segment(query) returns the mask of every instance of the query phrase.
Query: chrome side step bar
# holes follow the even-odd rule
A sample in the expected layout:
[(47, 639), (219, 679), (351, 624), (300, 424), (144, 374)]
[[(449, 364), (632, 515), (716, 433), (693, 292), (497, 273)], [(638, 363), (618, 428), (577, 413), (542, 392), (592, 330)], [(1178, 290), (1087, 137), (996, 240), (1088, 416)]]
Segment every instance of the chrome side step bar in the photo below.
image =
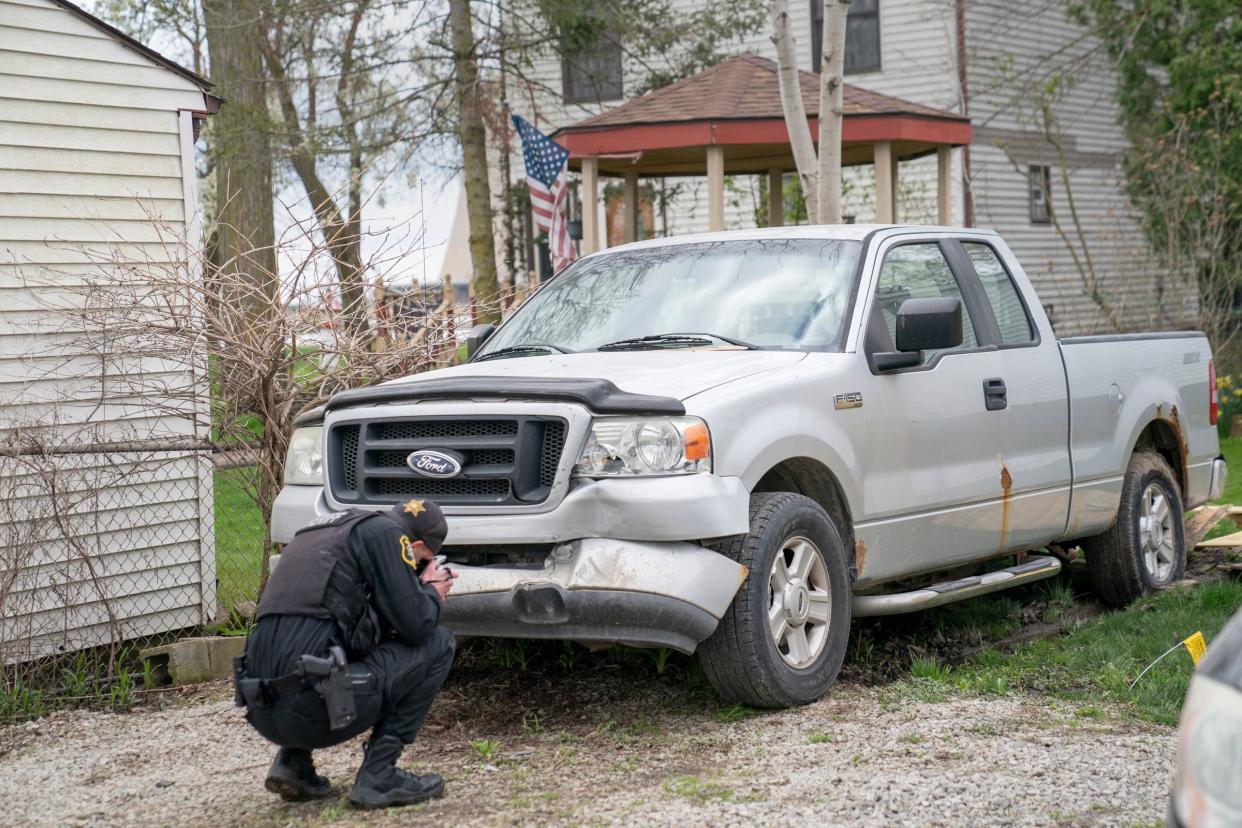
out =
[(1050, 556), (1031, 556), (1023, 563), (1002, 569), (953, 581), (935, 584), (908, 592), (888, 594), (853, 596), (853, 617), (894, 615), (924, 610), (1052, 577), (1061, 571), (1062, 565), (1058, 558)]

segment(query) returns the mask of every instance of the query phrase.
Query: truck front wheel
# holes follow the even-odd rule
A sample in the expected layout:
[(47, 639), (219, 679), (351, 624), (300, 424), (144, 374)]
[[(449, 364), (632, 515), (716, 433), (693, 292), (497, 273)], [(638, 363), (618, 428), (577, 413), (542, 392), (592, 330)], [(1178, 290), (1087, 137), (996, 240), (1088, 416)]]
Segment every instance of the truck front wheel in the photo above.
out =
[(837, 677), (846, 651), (851, 614), (851, 591), (845, 553), (839, 532), (826, 512), (811, 499), (792, 493), (757, 493), (750, 500), (750, 534), (722, 542), (715, 549), (747, 567), (750, 571), (714, 633), (699, 647), (699, 657), (705, 673), (721, 697), (756, 707), (780, 708), (812, 702), (824, 695)]
[(1182, 576), (1186, 559), (1180, 489), (1173, 472), (1164, 458), (1154, 452), (1144, 451), (1134, 453), (1125, 474), (1117, 519), (1109, 530), (1082, 543), (1094, 593), (1105, 605), (1123, 607), (1151, 588), (1171, 584)]

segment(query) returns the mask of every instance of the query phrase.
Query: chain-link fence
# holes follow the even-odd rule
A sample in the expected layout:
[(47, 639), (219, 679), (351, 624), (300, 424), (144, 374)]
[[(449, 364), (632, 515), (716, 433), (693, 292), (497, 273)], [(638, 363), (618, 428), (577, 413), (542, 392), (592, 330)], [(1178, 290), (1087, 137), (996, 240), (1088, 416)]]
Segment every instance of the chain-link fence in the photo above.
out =
[(39, 714), (48, 704), (114, 698), (119, 687), (126, 698), (140, 682), (135, 653), (143, 640), (213, 623), (218, 615), (212, 453), (174, 442), (91, 444), (59, 443), (0, 449), (0, 660), (4, 673), (0, 688), (0, 718)]
[[(141, 387), (127, 380), (124, 429), (113, 423), (71, 422), (80, 414), (61, 402), (48, 407), (47, 422), (16, 422), (7, 409), (0, 437), (0, 720), (36, 715), (52, 706), (128, 699), (153, 683), (137, 653), (154, 639), (201, 633), (243, 634), (254, 616), (272, 547), (268, 529), (271, 504), (279, 485), (289, 419), (314, 396), (305, 392), (335, 371), (337, 388), (448, 365), (463, 358), (463, 339), (484, 304), (455, 305), (447, 283), (440, 302), (411, 310), (380, 302), (376, 346), (348, 351), (333, 343), (308, 350), (281, 381), (291, 402), (283, 420), (272, 416), (265, 422), (247, 412), (259, 394), (239, 394), (216, 378), (228, 372), (220, 358), (205, 375), (185, 369), (153, 390), (147, 374)], [(516, 306), (523, 293), (494, 302), (502, 312)]]
[(268, 531), (257, 496), (254, 449), (206, 449), (178, 440), (143, 443), (102, 443), (0, 450), (0, 721), (35, 715), (58, 705), (124, 701), (155, 684), (137, 655), (148, 644), (183, 634), (243, 634), (260, 594)]

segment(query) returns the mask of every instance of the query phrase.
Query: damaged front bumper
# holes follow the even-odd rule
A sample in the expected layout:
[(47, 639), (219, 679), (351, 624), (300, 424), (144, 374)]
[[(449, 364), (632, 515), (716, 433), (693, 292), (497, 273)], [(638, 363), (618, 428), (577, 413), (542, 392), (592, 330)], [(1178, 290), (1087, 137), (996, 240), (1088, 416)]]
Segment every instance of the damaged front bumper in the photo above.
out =
[(476, 636), (556, 639), (667, 647), (689, 654), (712, 633), (747, 574), (745, 567), (715, 552), (690, 543), (583, 539), (555, 546), (539, 569), (500, 565), (478, 566), (451, 565), (460, 574), (444, 606), (441, 622), (459, 636)]

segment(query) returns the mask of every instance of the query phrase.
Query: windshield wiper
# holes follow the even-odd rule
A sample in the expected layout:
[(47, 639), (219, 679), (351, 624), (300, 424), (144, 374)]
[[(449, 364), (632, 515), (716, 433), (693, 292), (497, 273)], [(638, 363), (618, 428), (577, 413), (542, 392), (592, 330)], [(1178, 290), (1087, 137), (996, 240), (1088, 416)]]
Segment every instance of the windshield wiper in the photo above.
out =
[(523, 344), (506, 347), (480, 355), (472, 361), (477, 362), (485, 361), (494, 358), (527, 354), (550, 353), (557, 353), (568, 354), (573, 352), (565, 348), (549, 344)]
[(760, 347), (742, 340), (711, 333), (668, 333), (625, 339), (599, 346), (597, 351), (657, 349), (668, 346), (679, 346), (712, 345), (714, 340), (723, 342), (750, 350), (756, 350)]

